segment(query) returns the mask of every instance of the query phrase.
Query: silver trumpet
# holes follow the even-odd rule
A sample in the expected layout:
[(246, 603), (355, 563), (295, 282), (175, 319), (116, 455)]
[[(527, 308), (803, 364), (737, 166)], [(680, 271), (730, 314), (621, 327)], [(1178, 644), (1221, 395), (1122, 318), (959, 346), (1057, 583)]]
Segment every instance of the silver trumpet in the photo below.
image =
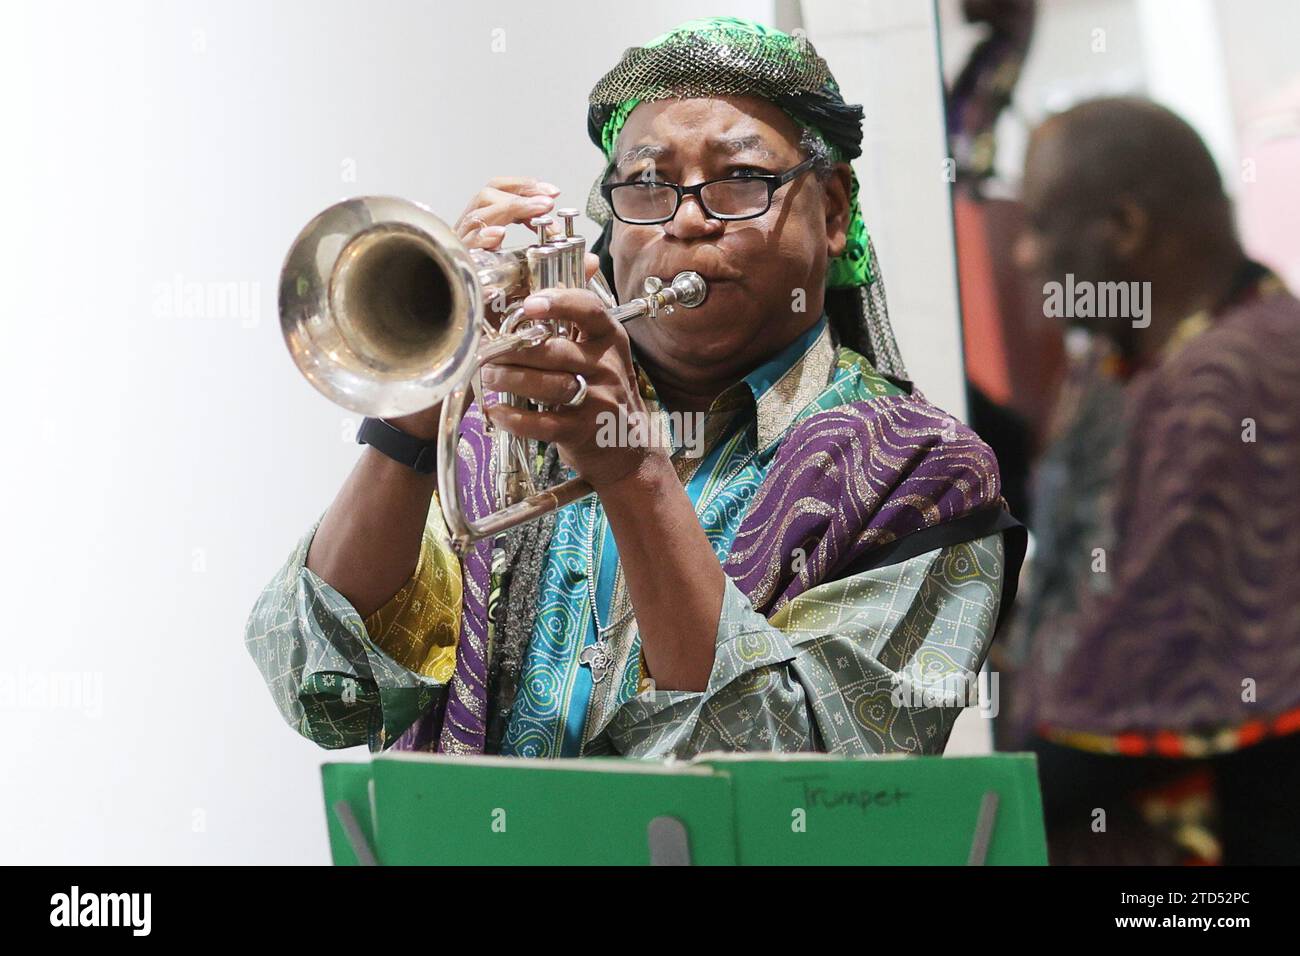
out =
[[(494, 482), (500, 511), (471, 521), (461, 500), (455, 474), (460, 422), (478, 388), (481, 366), (507, 353), (576, 332), (563, 321), (524, 317), (521, 299), (544, 288), (588, 288), (598, 296), (612, 318), (620, 322), (702, 304), (708, 291), (704, 279), (695, 272), (680, 272), (667, 284), (656, 276), (645, 279), (645, 295), (620, 306), (600, 271), (584, 283), (586, 240), (572, 233), (576, 209), (559, 209), (564, 234), (548, 238), (549, 216), (535, 217), (536, 241), (528, 246), (497, 252), (467, 248), (445, 222), (419, 203), (392, 197), (357, 197), (330, 206), (304, 226), (288, 252), (280, 277), (279, 308), (282, 332), (295, 365), (316, 389), (340, 406), (369, 417), (388, 418), (415, 413), (442, 403), (438, 439), (438, 490), (445, 521), (458, 550), (591, 494), (591, 486), (578, 477), (539, 491), (534, 484), (526, 441), (492, 426)], [(528, 399), (504, 392), (502, 401), (526, 408)]]

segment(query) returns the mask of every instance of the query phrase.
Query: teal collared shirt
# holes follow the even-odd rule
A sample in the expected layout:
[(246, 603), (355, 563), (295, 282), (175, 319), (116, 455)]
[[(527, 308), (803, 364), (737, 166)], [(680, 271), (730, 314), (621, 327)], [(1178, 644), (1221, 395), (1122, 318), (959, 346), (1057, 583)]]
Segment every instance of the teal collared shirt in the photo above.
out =
[[(640, 676), (640, 643), (631, 619), (632, 607), (621, 579), (616, 543), (597, 496), (571, 504), (558, 511), (555, 530), (542, 573), (536, 626), (524, 659), (517, 697), (502, 744), (501, 754), (542, 757), (578, 757), (614, 708), (637, 693)], [(686, 430), (651, 397), (646, 405), (663, 416), (673, 441), (675, 467), (719, 560), (725, 560), (751, 498), (765, 477), (781, 439), (798, 411), (826, 387), (835, 360), (825, 313), (808, 330), (717, 397), (700, 426)], [(598, 682), (593, 679), (593, 668), (579, 660), (583, 650), (598, 643), (596, 621), (591, 609), (593, 572), (596, 605), (603, 635), (613, 649), (612, 662)]]

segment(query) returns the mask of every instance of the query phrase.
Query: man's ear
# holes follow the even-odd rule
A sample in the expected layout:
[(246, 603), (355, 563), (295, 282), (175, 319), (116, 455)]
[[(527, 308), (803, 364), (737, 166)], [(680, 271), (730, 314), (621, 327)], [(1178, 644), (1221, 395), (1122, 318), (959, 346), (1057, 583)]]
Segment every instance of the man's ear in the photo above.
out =
[(1135, 199), (1126, 196), (1121, 198), (1111, 214), (1108, 221), (1111, 246), (1116, 257), (1122, 260), (1129, 260), (1139, 255), (1152, 241), (1152, 221), (1149, 213)]
[(851, 189), (851, 167), (846, 163), (839, 163), (834, 167), (832, 175), (824, 182), (826, 217), (827, 251), (830, 258), (837, 257), (843, 253), (846, 243), (850, 211), (849, 200)]

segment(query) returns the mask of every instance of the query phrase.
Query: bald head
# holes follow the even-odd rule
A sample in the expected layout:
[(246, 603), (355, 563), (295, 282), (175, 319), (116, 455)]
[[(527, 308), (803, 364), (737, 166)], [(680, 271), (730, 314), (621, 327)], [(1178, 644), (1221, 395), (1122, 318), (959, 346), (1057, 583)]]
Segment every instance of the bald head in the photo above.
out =
[[(1034, 131), (1027, 151), (1022, 195), (1027, 226), (1016, 247), (1016, 259), (1023, 268), (1052, 283), (1066, 281), (1151, 283), (1157, 315), (1178, 318), (1180, 311), (1215, 295), (1224, 268), (1232, 269), (1241, 259), (1230, 204), (1213, 157), (1195, 130), (1171, 111), (1145, 100), (1130, 97), (1093, 100), (1050, 118)], [(1115, 322), (1093, 325), (1118, 336)]]
[(1189, 207), (1226, 202), (1219, 173), (1212, 156), (1197, 132), (1176, 114), (1150, 101), (1134, 98), (1113, 98), (1089, 101), (1045, 121), (1032, 136), (1026, 163), (1026, 186), (1050, 191), (1049, 199), (1077, 208), (1102, 208), (1122, 197), (1131, 198), (1158, 222), (1171, 224), (1187, 217)]

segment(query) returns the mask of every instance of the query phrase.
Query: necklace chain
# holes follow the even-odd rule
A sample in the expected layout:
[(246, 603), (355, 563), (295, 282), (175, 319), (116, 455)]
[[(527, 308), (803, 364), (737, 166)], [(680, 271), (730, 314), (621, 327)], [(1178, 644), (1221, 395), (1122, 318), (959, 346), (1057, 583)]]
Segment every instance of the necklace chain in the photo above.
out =
[[(631, 608), (614, 621), (602, 626), (599, 616), (596, 588), (597, 570), (595, 566), (594, 540), (597, 518), (598, 496), (593, 495), (587, 535), (587, 579), (589, 598), (597, 634), (597, 643), (602, 642), (604, 633), (613, 629), (622, 623), (634, 613), (635, 609)], [(702, 515), (736, 475), (747, 466), (758, 454), (760, 449), (756, 448), (731, 469), (715, 486), (708, 496), (694, 508), (698, 517)]]

